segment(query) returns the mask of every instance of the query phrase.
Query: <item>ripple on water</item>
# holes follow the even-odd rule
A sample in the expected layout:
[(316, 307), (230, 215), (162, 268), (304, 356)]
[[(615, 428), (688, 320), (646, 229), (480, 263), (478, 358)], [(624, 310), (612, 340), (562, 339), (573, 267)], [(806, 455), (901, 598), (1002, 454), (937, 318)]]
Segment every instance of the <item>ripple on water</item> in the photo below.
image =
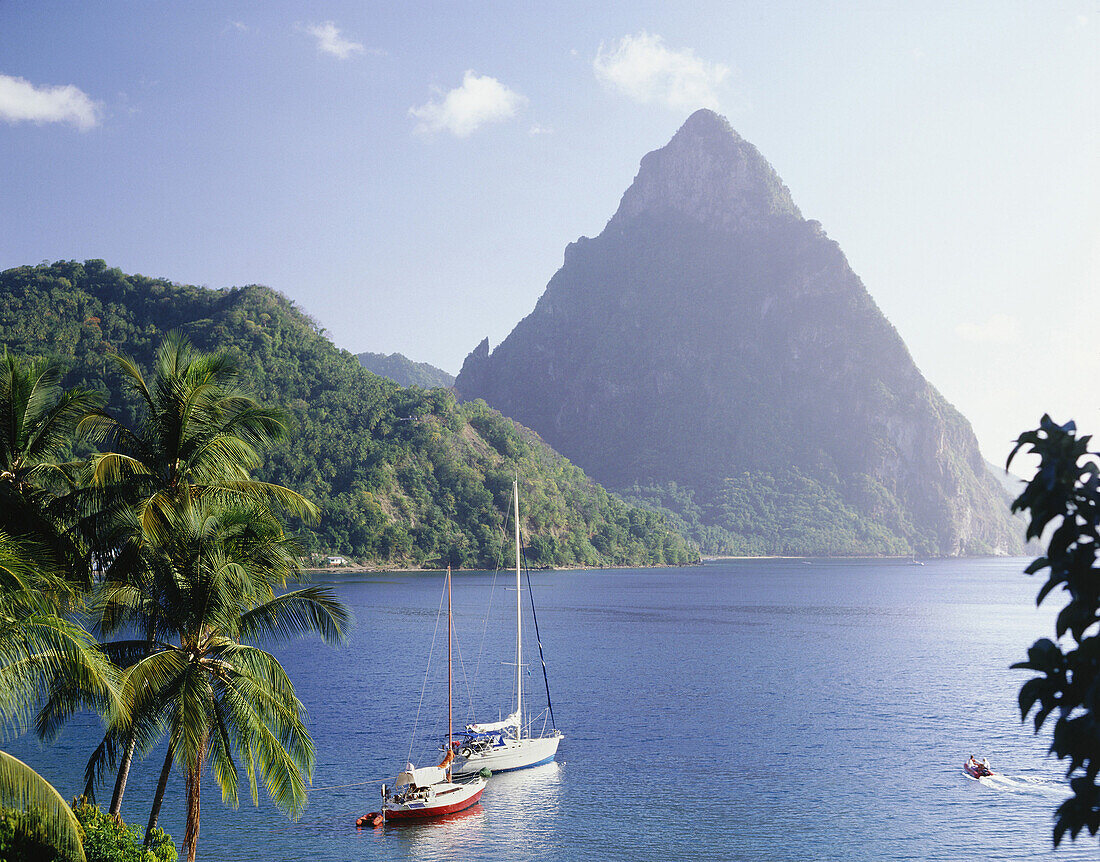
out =
[[(1060, 766), (1045, 756), (1046, 742), (1020, 724), (1014, 697), (1023, 677), (1007, 667), (1052, 628), (1053, 612), (1034, 609), (1035, 581), (1022, 575), (1022, 560), (949, 560), (915, 568), (892, 561), (726, 561), (683, 570), (534, 573), (557, 721), (566, 733), (556, 765), (493, 777), (479, 806), (442, 824), (356, 831), (354, 818), (379, 806), (378, 786), (404, 764), (439, 600), (438, 578), (393, 574), (333, 580), (358, 619), (349, 647), (338, 651), (304, 641), (280, 652), (308, 710), (317, 748), (316, 786), (357, 785), (316, 792), (299, 822), (291, 824), (266, 803), (234, 812), (221, 806), (212, 781), (205, 789), (199, 857), (222, 860), (485, 860), (728, 859), (761, 860), (1082, 860), (1097, 856), (1093, 839), (1051, 851), (1051, 814), (1063, 795)], [(464, 673), (507, 688), (511, 671), (498, 664), (508, 648), (506, 632), (482, 647), (483, 606), (493, 575), (463, 574), (455, 588)], [(49, 750), (23, 739), (10, 746), (74, 796), (85, 758), (102, 731), (95, 719), (81, 719)], [(123, 809), (126, 818), (143, 822), (161, 754), (154, 752), (133, 773)], [(976, 783), (960, 767), (970, 752), (989, 757), (999, 778)], [(175, 775), (165, 806), (165, 828), (182, 837), (180, 780)], [(420, 728), (439, 733), (438, 686), (428, 688)], [(412, 753), (421, 763), (433, 755), (430, 745)], [(532, 697), (541, 687), (536, 666), (531, 669)]]

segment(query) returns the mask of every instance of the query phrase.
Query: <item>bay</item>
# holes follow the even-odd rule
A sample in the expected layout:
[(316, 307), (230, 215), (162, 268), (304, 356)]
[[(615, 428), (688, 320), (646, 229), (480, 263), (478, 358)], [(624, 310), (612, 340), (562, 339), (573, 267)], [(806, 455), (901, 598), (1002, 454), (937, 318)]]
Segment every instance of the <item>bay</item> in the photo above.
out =
[[(212, 779), (204, 788), (199, 858), (212, 860), (371, 859), (575, 860), (634, 859), (860, 860), (1093, 859), (1098, 845), (1087, 837), (1054, 853), (1051, 847), (1052, 812), (1065, 793), (1060, 764), (1046, 755), (1047, 740), (1019, 721), (1015, 693), (1028, 674), (1008, 669), (1037, 637), (1051, 635), (1056, 608), (1034, 608), (1039, 581), (1022, 574), (1026, 559), (929, 560), (925, 566), (882, 560), (735, 560), (682, 569), (532, 572), (558, 725), (565, 733), (557, 764), (493, 777), (478, 808), (442, 824), (356, 831), (354, 818), (379, 807), (378, 782), (389, 780), (411, 754), (422, 765), (432, 753), (409, 745), (429, 648), (446, 649), (436, 622), (442, 578), (437, 574), (332, 575), (328, 580), (355, 612), (356, 626), (346, 646), (337, 650), (306, 640), (278, 650), (306, 708), (317, 749), (314, 790), (303, 816), (293, 824), (262, 799), (257, 811), (244, 793), (239, 811), (224, 807)], [(509, 631), (485, 620), (493, 573), (460, 573), (454, 578), (459, 682), (478, 671), (478, 688), (505, 709)], [(49, 748), (24, 737), (8, 745), (71, 796), (79, 793), (84, 760), (99, 738), (97, 720), (82, 716)], [(163, 752), (153, 752), (133, 770), (122, 811), (127, 820), (144, 823)], [(181, 778), (173, 775), (162, 823), (178, 841), (183, 835)], [(440, 730), (439, 685), (429, 682), (417, 727), (430, 737)], [(988, 757), (1000, 777), (978, 783), (962, 775), (961, 764), (970, 753)], [(516, 601), (498, 580), (492, 594), (497, 608)], [(463, 717), (470, 703), (461, 684), (455, 711)], [(537, 663), (528, 668), (534, 691), (542, 685)]]

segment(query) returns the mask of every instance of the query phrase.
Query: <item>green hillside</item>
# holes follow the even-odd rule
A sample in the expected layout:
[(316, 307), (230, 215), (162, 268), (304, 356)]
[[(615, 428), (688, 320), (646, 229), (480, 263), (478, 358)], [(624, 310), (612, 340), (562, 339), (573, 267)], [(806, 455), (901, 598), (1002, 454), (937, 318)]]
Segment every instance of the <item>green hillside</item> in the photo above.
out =
[(303, 534), (311, 550), (333, 552), (380, 565), (494, 567), (505, 560), (502, 529), (512, 477), (519, 472), (529, 559), (535, 565), (567, 566), (656, 565), (696, 562), (699, 554), (653, 510), (630, 506), (601, 488), (531, 432), (477, 401), (459, 405), (447, 390), (405, 389), (362, 368), (354, 355), (336, 348), (313, 321), (280, 294), (261, 286), (215, 290), (123, 273), (96, 260), (14, 268), (0, 273), (0, 345), (20, 355), (57, 357), (67, 367), (66, 383), (108, 392), (111, 409), (127, 422), (134, 422), (136, 403), (124, 391), (109, 354), (124, 352), (146, 368), (164, 332), (177, 328), (202, 350), (225, 350), (237, 360), (247, 381), (261, 401), (282, 407), (292, 416), (292, 434), (269, 454), (261, 477), (297, 489), (322, 507), (321, 521)]
[(389, 379), (403, 386), (418, 386), (424, 388), (450, 388), (454, 383), (454, 377), (441, 369), (424, 362), (416, 362), (399, 353), (388, 354), (365, 352), (357, 355), (360, 364), (372, 372)]

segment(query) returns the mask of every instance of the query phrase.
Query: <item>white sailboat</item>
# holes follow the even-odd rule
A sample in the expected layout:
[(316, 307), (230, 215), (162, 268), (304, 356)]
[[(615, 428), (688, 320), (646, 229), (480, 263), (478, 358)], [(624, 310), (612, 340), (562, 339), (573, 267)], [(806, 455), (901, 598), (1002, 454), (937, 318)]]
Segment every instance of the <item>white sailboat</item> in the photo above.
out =
[[(563, 734), (553, 726), (548, 733), (543, 729), (534, 736), (529, 715), (525, 717), (523, 696), (522, 627), (521, 555), (520, 546), (518, 480), (514, 480), (513, 487), (516, 563), (516, 598), (515, 708), (505, 719), (496, 722), (469, 724), (452, 745), (456, 755), (452, 768), (455, 774), (472, 774), (486, 767), (494, 773), (533, 767), (553, 761)], [(549, 704), (549, 687), (547, 683), (548, 710), (552, 725), (552, 710)]]
[(486, 778), (479, 775), (464, 781), (452, 781), (454, 754), (452, 723), (452, 698), (451, 649), (452, 627), (451, 596), (451, 571), (448, 565), (446, 582), (448, 614), (448, 743), (443, 760), (436, 766), (416, 767), (410, 762), (397, 776), (392, 789), (382, 784), (382, 820), (428, 820), (463, 811), (477, 803), (486, 785)]

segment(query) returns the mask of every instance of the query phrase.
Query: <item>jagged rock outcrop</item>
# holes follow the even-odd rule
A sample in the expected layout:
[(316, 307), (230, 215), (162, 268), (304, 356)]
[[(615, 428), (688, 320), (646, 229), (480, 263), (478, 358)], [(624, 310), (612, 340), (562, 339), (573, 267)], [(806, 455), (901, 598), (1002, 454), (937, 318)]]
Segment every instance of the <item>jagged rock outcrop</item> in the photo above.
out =
[(462, 399), (480, 398), (531, 428), (599, 481), (672, 513), (707, 552), (948, 554), (1020, 551), (1022, 538), (1007, 509), (1006, 495), (987, 474), (969, 424), (920, 374), (900, 337), (817, 222), (804, 219), (772, 167), (718, 115), (705, 110), (694, 113), (665, 148), (644, 156), (638, 175), (601, 235), (573, 242), (534, 310), (491, 354), (485, 341), (469, 356), (454, 385)]

